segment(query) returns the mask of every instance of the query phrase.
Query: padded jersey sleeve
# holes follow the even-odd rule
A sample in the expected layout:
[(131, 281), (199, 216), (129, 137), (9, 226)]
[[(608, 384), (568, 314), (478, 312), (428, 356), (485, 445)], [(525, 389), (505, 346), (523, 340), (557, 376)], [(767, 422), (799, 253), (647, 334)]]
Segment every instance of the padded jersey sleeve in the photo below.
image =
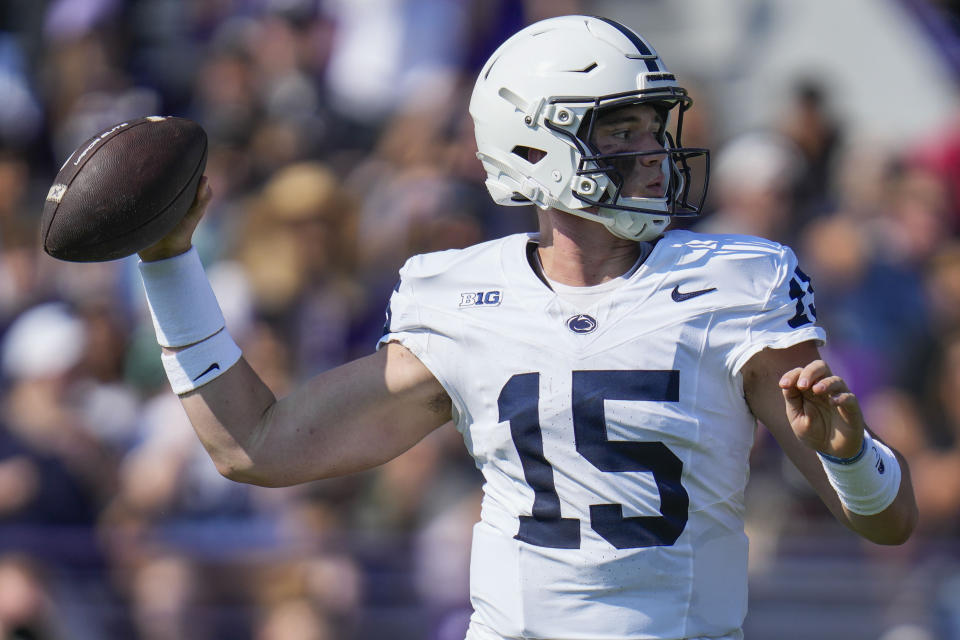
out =
[(387, 305), (385, 322), (382, 334), (376, 345), (377, 351), (389, 342), (399, 342), (423, 361), (427, 353), (431, 331), (421, 320), (420, 308), (413, 290), (412, 281), (416, 279), (410, 275), (411, 266), (409, 260), (400, 271), (400, 278), (396, 284)]
[(400, 271), (400, 278), (395, 286), (387, 306), (383, 331), (376, 345), (377, 351), (390, 342), (399, 343), (408, 349), (425, 365), (444, 388), (453, 401), (455, 416), (462, 411), (462, 402), (456, 390), (455, 368), (444, 365), (456, 359), (450, 354), (457, 348), (450, 321), (438, 314), (436, 309), (419, 299), (424, 295), (417, 292), (417, 257), (410, 259)]
[(771, 272), (772, 277), (765, 280), (771, 283), (767, 292), (762, 292), (753, 308), (748, 308), (743, 318), (744, 332), (739, 342), (728, 354), (727, 365), (735, 375), (751, 357), (765, 348), (786, 348), (810, 340), (815, 341), (819, 346), (825, 344), (826, 332), (816, 324), (816, 310), (814, 300), (814, 291), (811, 280), (800, 268), (795, 254), (789, 247), (781, 246), (779, 254), (773, 262)]

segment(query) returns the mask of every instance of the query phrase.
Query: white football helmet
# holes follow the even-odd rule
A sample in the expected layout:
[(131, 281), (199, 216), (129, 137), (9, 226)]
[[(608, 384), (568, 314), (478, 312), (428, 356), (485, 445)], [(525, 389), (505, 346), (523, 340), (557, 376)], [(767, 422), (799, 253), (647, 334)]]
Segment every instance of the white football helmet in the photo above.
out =
[[(492, 55), (479, 74), (470, 102), (479, 156), (487, 172), (486, 185), (495, 202), (504, 205), (525, 205), (531, 202), (544, 209), (553, 208), (602, 223), (617, 237), (635, 240), (652, 240), (662, 233), (673, 216), (699, 215), (705, 197), (709, 168), (708, 150), (681, 147), (682, 115), (693, 103), (650, 45), (628, 28), (607, 18), (571, 15), (547, 19), (526, 27), (504, 42)], [(665, 125), (658, 139), (664, 150), (602, 155), (590, 142), (596, 110), (639, 103), (652, 105), (664, 114), (677, 113), (676, 140)], [(662, 156), (667, 185), (663, 197), (638, 197), (620, 193), (625, 181), (616, 167), (652, 152)], [(702, 157), (702, 168), (695, 177), (688, 160)], [(530, 156), (531, 149), (541, 152)]]

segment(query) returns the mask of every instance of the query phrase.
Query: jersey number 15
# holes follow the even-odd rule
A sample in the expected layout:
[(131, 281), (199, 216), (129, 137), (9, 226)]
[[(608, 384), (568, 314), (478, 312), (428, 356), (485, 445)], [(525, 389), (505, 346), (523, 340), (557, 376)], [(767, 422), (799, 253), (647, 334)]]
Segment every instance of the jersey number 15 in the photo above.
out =
[[(683, 463), (663, 442), (609, 441), (607, 433), (603, 402), (609, 400), (677, 402), (679, 398), (679, 372), (674, 370), (587, 370), (572, 372), (572, 410), (575, 450), (602, 472), (650, 472), (658, 488), (661, 503), (659, 516), (624, 517), (622, 504), (590, 504), (590, 527), (617, 549), (673, 545), (684, 530), (688, 517), (689, 496), (681, 483)], [(542, 431), (539, 421), (539, 372), (513, 375), (504, 386), (498, 398), (500, 422), (509, 422), (512, 439), (518, 452), (527, 484), (534, 490), (532, 516), (521, 515), (517, 539), (537, 546), (575, 549), (580, 547), (580, 523), (578, 519), (561, 517), (560, 500), (555, 486), (552, 466), (544, 456)]]

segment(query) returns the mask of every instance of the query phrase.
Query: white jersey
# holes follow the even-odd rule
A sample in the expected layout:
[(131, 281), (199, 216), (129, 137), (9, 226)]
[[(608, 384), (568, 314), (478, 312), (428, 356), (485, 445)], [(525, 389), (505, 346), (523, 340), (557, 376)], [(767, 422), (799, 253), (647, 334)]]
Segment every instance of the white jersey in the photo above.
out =
[(473, 624), (504, 638), (579, 640), (670, 639), (738, 635), (746, 612), (747, 542), (744, 530), (744, 493), (756, 423), (745, 402), (739, 370), (758, 351), (826, 337), (815, 324), (812, 290), (789, 248), (755, 237), (668, 232), (627, 282), (582, 309), (560, 298), (537, 277), (527, 259), (528, 234), (515, 235), (468, 248), (417, 256), (407, 261), (389, 306), (387, 331), (379, 344), (395, 340), (410, 349), (434, 374), (452, 398), (455, 422), (485, 479), (481, 521), (474, 529), (471, 575)]

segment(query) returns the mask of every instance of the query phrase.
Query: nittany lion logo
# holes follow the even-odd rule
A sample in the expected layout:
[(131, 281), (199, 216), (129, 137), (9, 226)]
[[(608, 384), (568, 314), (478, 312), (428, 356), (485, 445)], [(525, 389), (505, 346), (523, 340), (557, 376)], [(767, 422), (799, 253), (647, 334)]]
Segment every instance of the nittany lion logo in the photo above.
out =
[(567, 326), (572, 332), (580, 334), (587, 334), (593, 332), (597, 327), (597, 320), (591, 316), (584, 314), (579, 314), (569, 318), (566, 322)]

